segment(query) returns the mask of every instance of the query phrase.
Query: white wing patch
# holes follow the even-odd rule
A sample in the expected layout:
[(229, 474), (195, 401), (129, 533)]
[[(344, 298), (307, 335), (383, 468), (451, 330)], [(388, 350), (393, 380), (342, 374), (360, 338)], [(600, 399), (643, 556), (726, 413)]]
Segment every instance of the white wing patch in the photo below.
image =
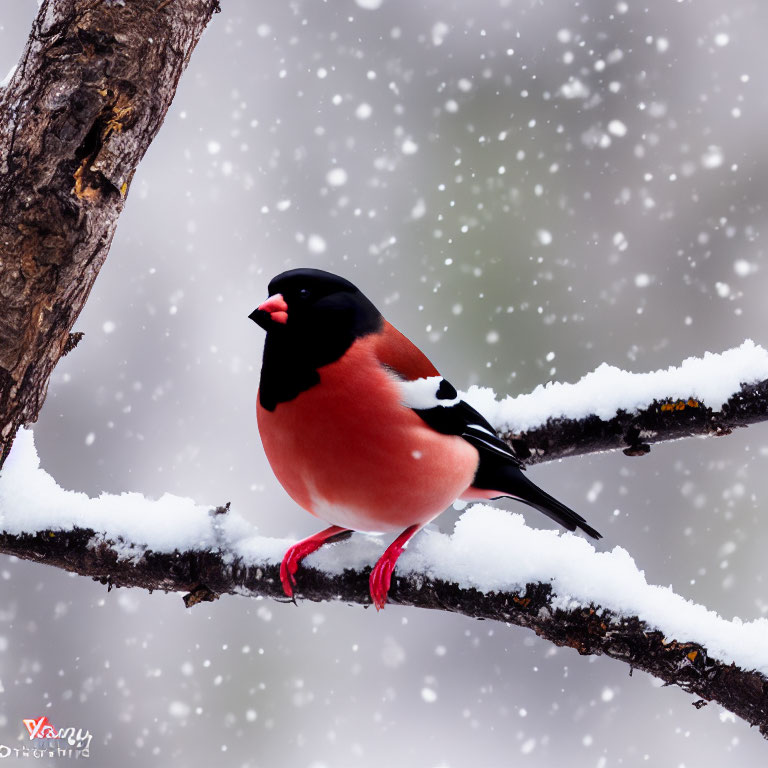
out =
[(479, 449), (483, 449), (519, 463), (512, 449), (502, 441), (480, 414), (460, 398), (454, 388), (440, 376), (433, 376), (410, 381), (398, 379), (402, 404), (418, 412), (427, 424), (438, 432), (460, 436)]
[(461, 401), (458, 397), (451, 399), (438, 399), (437, 394), (443, 380), (442, 376), (433, 376), (410, 381), (398, 380), (403, 405), (416, 410), (425, 410), (437, 407), (450, 407), (456, 405)]

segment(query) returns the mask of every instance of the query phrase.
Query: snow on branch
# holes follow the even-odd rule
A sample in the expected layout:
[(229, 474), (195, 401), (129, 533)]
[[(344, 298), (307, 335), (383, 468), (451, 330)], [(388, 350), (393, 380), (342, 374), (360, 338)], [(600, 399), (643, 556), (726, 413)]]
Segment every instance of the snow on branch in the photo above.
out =
[(471, 387), (464, 397), (487, 417), (527, 465), (575, 455), (618, 449), (631, 456), (648, 453), (652, 443), (699, 435), (727, 435), (734, 429), (768, 419), (768, 351), (747, 339), (741, 346), (718, 354), (706, 353), (702, 358), (688, 357), (680, 366), (646, 373), (631, 373), (605, 363), (575, 383), (550, 383), (529, 393), (499, 401), (491, 389)]
[[(699, 703), (715, 701), (768, 734), (768, 620), (728, 620), (676, 594), (671, 588), (650, 585), (624, 548), (598, 553), (590, 543), (576, 535), (528, 528), (520, 515), (478, 504), (465, 511), (450, 536), (428, 528), (399, 561), (389, 598), (392, 603), (454, 612), (526, 627), (557, 645), (573, 647), (581, 654), (604, 654), (652, 674), (701, 698)], [(170, 494), (154, 501), (135, 493), (94, 497), (63, 489), (40, 467), (31, 431), (20, 431), (0, 477), (0, 551), (92, 577), (108, 585), (186, 592), (187, 605), (229, 594), (281, 598), (278, 564), (290, 541), (259, 536), (248, 522), (227, 508), (212, 509)], [(370, 606), (366, 576), (383, 548), (377, 537), (360, 535), (349, 541), (326, 547), (308, 558), (298, 575), (298, 594), (307, 600), (341, 600)]]

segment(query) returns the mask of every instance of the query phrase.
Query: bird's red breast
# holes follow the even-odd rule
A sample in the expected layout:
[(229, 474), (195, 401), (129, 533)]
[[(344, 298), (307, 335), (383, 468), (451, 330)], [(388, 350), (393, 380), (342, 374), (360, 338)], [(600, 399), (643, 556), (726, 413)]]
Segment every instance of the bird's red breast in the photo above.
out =
[(257, 404), (259, 429), (266, 454), (278, 480), (300, 506), (329, 523), (356, 530), (382, 532), (428, 522), (441, 512), (470, 486), (478, 465), (478, 451), (459, 436), (442, 434), (430, 428), (413, 410), (403, 405), (398, 381), (440, 375), (426, 356), (395, 328), (385, 321), (380, 331), (358, 338), (340, 359), (318, 369), (321, 382), (270, 411)]

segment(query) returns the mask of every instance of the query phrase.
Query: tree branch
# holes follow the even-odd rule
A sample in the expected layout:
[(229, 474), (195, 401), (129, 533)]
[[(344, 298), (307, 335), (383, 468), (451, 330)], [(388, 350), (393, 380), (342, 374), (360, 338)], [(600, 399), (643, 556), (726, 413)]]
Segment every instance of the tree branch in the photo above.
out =
[(71, 347), (69, 333), (86, 300), (100, 268), (105, 259), (136, 168), (161, 125), (192, 51), (218, 4), (217, 0), (180, 0), (159, 9), (157, 0), (133, 0), (127, 3), (86, 0), (43, 0), (20, 64), (7, 87), (0, 89), (0, 467), (6, 458), (18, 428), (37, 419), (54, 365)]
[[(523, 590), (490, 593), (465, 588), (422, 572), (400, 575), (396, 572), (390, 592), (390, 603), (453, 612), (473, 618), (494, 620), (527, 628), (556, 645), (574, 648), (582, 655), (605, 655), (649, 673), (698, 697), (696, 707), (713, 700), (752, 725), (757, 725), (764, 737), (768, 737), (768, 679), (763, 674), (713, 659), (701, 642), (678, 642), (636, 616), (620, 616), (595, 604), (565, 608), (549, 583), (528, 583)], [(146, 551), (125, 559), (125, 542), (116, 543), (95, 530), (77, 528), (70, 531), (38, 531), (32, 534), (0, 535), (0, 552), (46, 564), (91, 577), (111, 587), (139, 587), (144, 589), (185, 592), (185, 603), (189, 606), (227, 594), (283, 598), (277, 562), (251, 562), (230, 550), (161, 553)], [(335, 600), (369, 606), (368, 581), (369, 569), (347, 569), (336, 575), (316, 568), (301, 566), (297, 593), (304, 599), (315, 601)]]
[(711, 408), (694, 398), (657, 400), (636, 412), (618, 411), (613, 418), (603, 419), (594, 414), (578, 419), (554, 417), (537, 427), (526, 431), (504, 431), (501, 436), (509, 443), (525, 464), (532, 465), (567, 457), (620, 449), (628, 456), (641, 456), (650, 452), (652, 444), (696, 436), (727, 436), (735, 429), (768, 420), (768, 379), (754, 384), (745, 384), (719, 408)]

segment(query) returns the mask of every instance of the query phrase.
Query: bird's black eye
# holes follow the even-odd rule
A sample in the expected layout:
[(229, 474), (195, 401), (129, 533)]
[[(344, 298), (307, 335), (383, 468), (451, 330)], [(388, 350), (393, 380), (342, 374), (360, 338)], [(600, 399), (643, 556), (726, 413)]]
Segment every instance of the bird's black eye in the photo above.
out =
[(301, 299), (305, 299), (309, 298), (310, 294), (310, 290), (306, 288), (303, 288), (299, 290), (299, 296)]

